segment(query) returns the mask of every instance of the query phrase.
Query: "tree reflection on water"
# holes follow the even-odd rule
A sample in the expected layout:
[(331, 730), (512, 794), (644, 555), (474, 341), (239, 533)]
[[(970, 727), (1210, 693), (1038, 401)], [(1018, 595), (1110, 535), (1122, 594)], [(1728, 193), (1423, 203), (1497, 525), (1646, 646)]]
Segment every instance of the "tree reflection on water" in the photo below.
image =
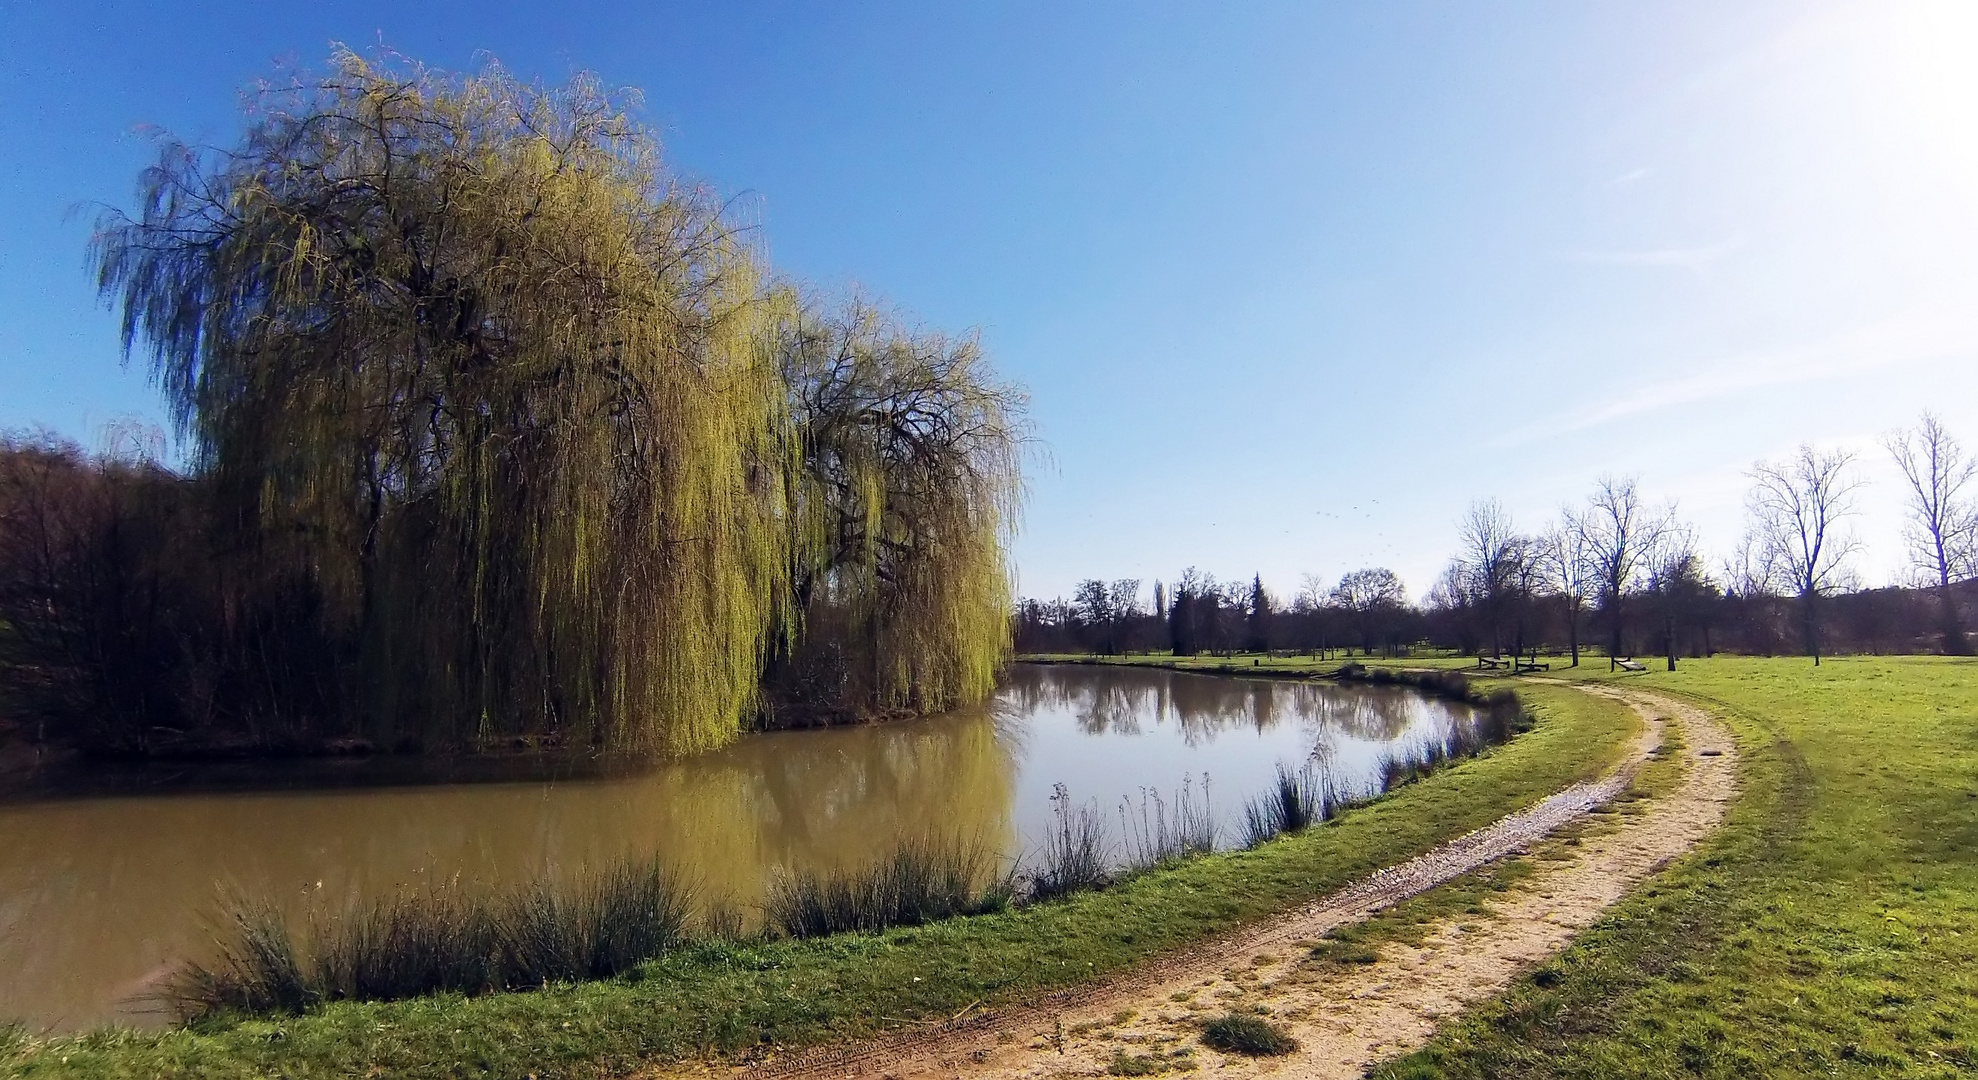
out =
[(1000, 695), (1009, 706), (1026, 715), (1048, 707), (1072, 713), (1086, 734), (1141, 734), (1144, 724), (1174, 724), (1191, 748), (1228, 730), (1243, 728), (1266, 731), (1285, 723), (1321, 732), (1340, 732), (1367, 741), (1392, 741), (1421, 722), (1426, 704), (1418, 693), (1397, 687), (1345, 686), (1327, 682), (1233, 678), (1176, 672), (1155, 668), (1019, 665), (1012, 670)]

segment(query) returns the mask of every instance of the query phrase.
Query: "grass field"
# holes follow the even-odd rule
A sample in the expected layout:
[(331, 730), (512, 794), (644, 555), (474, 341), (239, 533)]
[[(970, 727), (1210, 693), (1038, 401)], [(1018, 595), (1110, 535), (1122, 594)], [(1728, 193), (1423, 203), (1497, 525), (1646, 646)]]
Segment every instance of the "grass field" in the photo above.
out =
[(1803, 660), (1717, 659), (1631, 677), (1632, 685), (1689, 694), (1733, 723), (1742, 744), (1745, 790), (1719, 834), (1622, 905), (1565, 953), (1520, 983), (1508, 996), (1445, 1028), (1428, 1048), (1378, 1070), (1380, 1078), (1641, 1076), (1646, 1077), (1969, 1076), (1978, 1071), (1978, 732), (1978, 662), (1927, 658), (1839, 658), (1815, 668)]
[[(1742, 747), (1744, 791), (1720, 833), (1615, 910), (1562, 956), (1521, 981), (1511, 993), (1442, 1030), (1429, 1047), (1375, 1071), (1382, 1080), (1440, 1077), (1941, 1077), (1978, 1075), (1978, 661), (1930, 657), (1842, 658), (1815, 667), (1802, 658), (1682, 660), (1674, 673), (1653, 659), (1644, 675), (1609, 674), (1605, 658), (1585, 658), (1577, 670), (1555, 663), (1549, 679), (1611, 679), (1691, 697), (1731, 722)], [(1423, 926), (1454, 911), (1480, 911), (1491, 895), (1530, 871), (1513, 862), (1418, 898), (1327, 946), (1338, 962), (1365, 962), (1379, 941), (1411, 938)], [(1105, 660), (1186, 670), (1322, 672), (1339, 664), (1291, 658), (1148, 656)], [(1462, 667), (1473, 659), (1441, 657), (1385, 661), (1399, 666)]]
[(680, 950), (618, 979), (473, 998), (446, 996), (388, 1004), (339, 1003), (297, 1017), (211, 1022), (164, 1034), (109, 1032), (48, 1041), (0, 1033), (0, 1072), (29, 1076), (585, 1076), (612, 1075), (646, 1062), (709, 1056), (731, 1060), (929, 1018), (1099, 976), (1331, 890), (1379, 866), (1405, 859), (1611, 765), (1636, 724), (1620, 707), (1557, 687), (1534, 687), (1526, 697), (1539, 719), (1533, 731), (1316, 828), (1245, 852), (1198, 858), (1145, 873), (1113, 887), (1031, 907), (911, 929), (798, 941), (698, 946)]

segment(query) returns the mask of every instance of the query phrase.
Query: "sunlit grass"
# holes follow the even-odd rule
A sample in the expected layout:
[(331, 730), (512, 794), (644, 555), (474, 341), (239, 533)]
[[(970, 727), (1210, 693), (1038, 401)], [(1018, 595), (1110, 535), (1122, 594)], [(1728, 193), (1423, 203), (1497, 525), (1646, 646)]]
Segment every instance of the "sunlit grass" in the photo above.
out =
[(1917, 657), (1828, 659), (1817, 669), (1804, 660), (1716, 659), (1630, 677), (1631, 686), (1688, 693), (1729, 717), (1740, 740), (1745, 790), (1719, 834), (1618, 907), (1563, 955), (1539, 969), (1507, 995), (1444, 1029), (1429, 1048), (1380, 1069), (1381, 1077), (1606, 1076), (1802, 1077), (1807, 1076), (1969, 1076), (1978, 1066), (1978, 783), (1978, 662)]

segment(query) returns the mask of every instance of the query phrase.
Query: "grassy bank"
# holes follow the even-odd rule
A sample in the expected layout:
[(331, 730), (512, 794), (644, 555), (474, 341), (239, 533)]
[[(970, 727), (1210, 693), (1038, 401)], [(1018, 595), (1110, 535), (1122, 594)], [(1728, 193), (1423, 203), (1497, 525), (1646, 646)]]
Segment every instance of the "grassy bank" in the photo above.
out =
[(1327, 825), (1247, 851), (1199, 858), (1139, 875), (1106, 890), (1025, 908), (902, 930), (754, 944), (708, 944), (679, 949), (614, 980), (476, 997), (446, 996), (387, 1004), (337, 1002), (302, 1015), (269, 1020), (215, 1020), (164, 1034), (109, 1032), (43, 1042), (0, 1039), (0, 1071), (29, 1076), (337, 1076), (371, 1073), (399, 1076), (597, 1076), (623, 1072), (642, 1063), (702, 1056), (758, 1057), (774, 1049), (861, 1034), (1082, 981), (1225, 931), (1238, 922), (1270, 914), (1479, 826), (1611, 764), (1635, 724), (1623, 709), (1561, 688), (1533, 686), (1527, 692), (1538, 726), (1516, 740), (1347, 813)]
[(1428, 1048), (1377, 1070), (1383, 1078), (1624, 1075), (1654, 1077), (1967, 1076), (1978, 1070), (1978, 813), (1978, 663), (1932, 658), (1840, 658), (1815, 668), (1803, 660), (1717, 659), (1629, 678), (1630, 685), (1691, 695), (1731, 721), (1742, 744), (1745, 791), (1720, 833), (1610, 914), (1563, 955), (1540, 968), (1509, 994), (1445, 1028)]

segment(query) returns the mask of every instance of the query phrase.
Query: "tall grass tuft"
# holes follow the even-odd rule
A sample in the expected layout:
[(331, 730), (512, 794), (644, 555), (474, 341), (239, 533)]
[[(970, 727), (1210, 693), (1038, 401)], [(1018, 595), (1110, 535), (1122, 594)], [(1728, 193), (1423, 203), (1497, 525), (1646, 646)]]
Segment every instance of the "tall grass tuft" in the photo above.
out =
[(1322, 786), (1310, 765), (1295, 771), (1287, 765), (1279, 762), (1275, 785), (1245, 807), (1245, 845), (1254, 847), (1280, 834), (1299, 832), (1315, 822), (1329, 819), (1339, 801), (1328, 779)]
[(765, 905), (768, 923), (791, 937), (806, 938), (851, 931), (871, 931), (998, 909), (1009, 901), (1009, 884), (995, 876), (994, 858), (979, 845), (908, 840), (872, 866), (836, 873), (801, 872), (773, 882)]
[(1127, 798), (1118, 807), (1127, 850), (1127, 864), (1135, 870), (1150, 869), (1163, 863), (1215, 850), (1220, 832), (1213, 815), (1208, 774), (1204, 773), (1200, 802), (1195, 797), (1191, 777), (1185, 777), (1171, 806), (1157, 789), (1143, 788), (1137, 809)]
[(1074, 804), (1066, 785), (1059, 783), (1053, 787), (1053, 823), (1042, 847), (1038, 866), (1029, 874), (1028, 899), (1044, 900), (1103, 885), (1109, 878), (1109, 853), (1104, 824), (1095, 804)]
[(1281, 1056), (1295, 1051), (1299, 1044), (1286, 1031), (1262, 1017), (1235, 1013), (1229, 1013), (1204, 1023), (1202, 1038), (1203, 1044), (1218, 1050), (1250, 1056)]
[(740, 942), (748, 936), (748, 921), (741, 906), (731, 896), (706, 900), (699, 919), (699, 935), (708, 940), (719, 942)]
[(219, 959), (211, 966), (194, 962), (185, 963), (168, 983), (164, 997), (184, 1016), (227, 1010), (249, 1012), (297, 1012), (319, 998), (304, 966), (287, 923), (273, 905), (235, 896), (228, 898)]
[(692, 893), (653, 859), (621, 861), (559, 887), (543, 880), (511, 893), (471, 894), (455, 883), (351, 906), (335, 917), (310, 919), (310, 950), (301, 949), (286, 920), (271, 905), (236, 899), (231, 904), (218, 963), (184, 965), (167, 995), (187, 1018), (216, 1012), (291, 1013), (331, 1000), (396, 1000), (440, 992), (480, 993), (619, 974), (683, 942)]
[(503, 980), (509, 985), (541, 985), (554, 982), (610, 978), (685, 941), (689, 914), (689, 891), (677, 886), (656, 861), (616, 863), (566, 894), (542, 882), (523, 892), (511, 904), (503, 929)]
[(464, 896), (455, 881), (420, 894), (403, 894), (351, 907), (337, 920), (317, 924), (313, 971), (307, 973), (305, 984), (318, 999), (393, 1000), (439, 991), (480, 992), (500, 985), (501, 932), (496, 912), (486, 899)]

